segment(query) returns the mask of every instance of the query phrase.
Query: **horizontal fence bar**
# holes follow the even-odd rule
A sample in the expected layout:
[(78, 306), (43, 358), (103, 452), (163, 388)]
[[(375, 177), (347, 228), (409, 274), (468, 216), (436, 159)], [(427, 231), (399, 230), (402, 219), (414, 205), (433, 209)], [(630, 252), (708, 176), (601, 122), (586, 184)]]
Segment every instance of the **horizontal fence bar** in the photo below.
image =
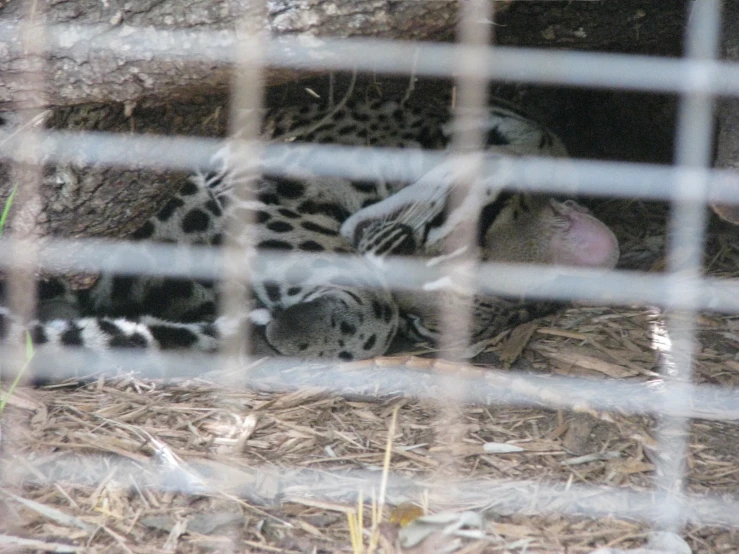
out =
[[(528, 191), (545, 191), (567, 195), (587, 195), (670, 200), (676, 195), (675, 180), (679, 178), (707, 182), (707, 197), (714, 202), (739, 203), (739, 172), (733, 170), (684, 167), (639, 163), (531, 157), (508, 157), (492, 152), (483, 155), (483, 171), (492, 174), (500, 171), (500, 163), (505, 162), (505, 180), (514, 182), (516, 189)], [(219, 160), (213, 158), (227, 143), (216, 139), (47, 130), (38, 132), (39, 151), (44, 153), (42, 160), (27, 158), (16, 152), (12, 141), (0, 142), (0, 159), (29, 162), (91, 164), (157, 169), (202, 170), (219, 169)], [(449, 160), (449, 155), (439, 151), (411, 150), (312, 144), (244, 143), (250, 153), (261, 153), (258, 169), (268, 175), (297, 177), (304, 176), (333, 177), (364, 180), (381, 179), (414, 182), (433, 167)], [(690, 188), (682, 188), (681, 199), (703, 201), (703, 196), (697, 187), (692, 198)], [(300, 164), (286, 164), (285, 159), (300, 158)]]
[(203, 137), (179, 137), (138, 134), (89, 132), (77, 131), (36, 130), (34, 134), (40, 159), (29, 155), (22, 155), (16, 151), (16, 143), (12, 140), (3, 141), (0, 134), (0, 159), (18, 161), (28, 163), (71, 163), (81, 165), (97, 165), (154, 169), (165, 169), (191, 171), (213, 169), (213, 157), (225, 145), (222, 140)]
[[(739, 280), (710, 277), (695, 278), (678, 274), (659, 274), (630, 271), (608, 271), (548, 266), (508, 264), (487, 262), (477, 266), (459, 270), (471, 273), (473, 283), (482, 293), (515, 297), (546, 298), (620, 304), (638, 303), (676, 309), (699, 309), (739, 314)], [(51, 272), (113, 272), (128, 275), (150, 275), (220, 280), (223, 275), (223, 251), (211, 247), (147, 242), (106, 241), (91, 239), (51, 239), (44, 239), (38, 251), (38, 268)], [(392, 289), (411, 290), (444, 288), (444, 268), (429, 265), (422, 259), (401, 257), (383, 258), (375, 267)], [(351, 277), (356, 269), (356, 256), (322, 253), (319, 259), (346, 269), (348, 277), (344, 284), (353, 285)], [(258, 251), (259, 265), (280, 267), (291, 259), (291, 254), (277, 251)], [(0, 268), (9, 269), (20, 263), (12, 257), (12, 243), (7, 239), (0, 239)], [(251, 279), (265, 278), (244, 255), (243, 272), (251, 272)], [(678, 289), (686, 291), (668, 298), (664, 291)], [(145, 246), (148, 257), (135, 255)], [(341, 283), (340, 276), (331, 276), (332, 282)], [(151, 259), (158, 260), (154, 267)]]
[[(509, 47), (481, 47), (446, 43), (410, 42), (355, 37), (338, 39), (298, 36), (281, 36), (265, 43), (264, 60), (268, 66), (312, 70), (350, 70), (435, 77), (454, 77), (460, 73), (459, 57), (476, 56), (483, 62), (474, 76), (481, 78), (576, 86), (659, 92), (694, 92), (718, 95), (736, 95), (739, 91), (739, 64), (729, 62), (590, 52)], [(232, 30), (173, 30), (119, 26), (56, 24), (46, 26), (46, 48), (60, 57), (88, 59), (90, 51), (104, 56), (108, 51), (118, 59), (149, 60), (153, 57), (182, 61), (234, 64), (237, 60), (238, 33)], [(15, 22), (3, 22), (0, 26), (0, 40), (12, 48), (19, 44), (20, 25)]]
[[(278, 489), (281, 502), (302, 500), (326, 501), (345, 505), (348, 511), (356, 508), (357, 497), (362, 490), (367, 501), (371, 490), (379, 491), (382, 478), (381, 471), (320, 469), (297, 467), (254, 466), (247, 469), (213, 460), (205, 461), (198, 459), (180, 461), (162, 442), (142, 439), (156, 452), (150, 456), (141, 455), (142, 459), (151, 458), (152, 463), (142, 463), (120, 457), (112, 459), (110, 455), (82, 454), (75, 450), (73, 459), (63, 458), (63, 449), (50, 458), (37, 458), (22, 464), (11, 464), (8, 469), (7, 481), (32, 485), (77, 484), (94, 489), (110, 477), (111, 469), (115, 470), (116, 481), (123, 484), (133, 484), (142, 489), (152, 488), (188, 494), (224, 495), (247, 499), (256, 505), (271, 506), (277, 502), (273, 492)], [(676, 512), (685, 523), (739, 527), (739, 501), (725, 495), (684, 494), (676, 496), (657, 490), (640, 491), (623, 488), (525, 480), (507, 481), (496, 479), (464, 479), (424, 480), (391, 473), (387, 481), (386, 499), (392, 504), (419, 500), (425, 493), (433, 510), (476, 510), (496, 515), (564, 513), (577, 516), (627, 518), (652, 523), (661, 522), (665, 500), (676, 503)]]
[[(510, 405), (584, 412), (604, 411), (730, 421), (739, 421), (739, 389), (708, 385), (695, 385), (658, 379), (648, 382), (632, 382), (610, 379), (592, 380), (549, 375), (541, 376), (417, 358), (381, 358), (376, 364), (371, 360), (341, 364), (324, 360), (308, 360), (285, 357), (269, 358), (241, 358), (236, 362), (241, 369), (236, 372), (213, 371), (234, 362), (223, 356), (189, 351), (139, 351), (123, 348), (105, 351), (55, 347), (51, 349), (39, 349), (30, 363), (29, 374), (40, 380), (56, 382), (66, 379), (80, 379), (101, 374), (110, 377), (130, 372), (143, 379), (198, 379), (232, 391), (241, 387), (272, 391), (288, 391), (308, 387), (318, 387), (328, 392), (354, 398), (382, 398), (399, 395), (438, 401), (490, 406)], [(451, 376), (455, 381), (455, 391), (450, 391), (447, 385)], [(4, 380), (11, 382), (13, 376), (4, 374)], [(690, 399), (686, 402), (675, 402), (675, 398)]]

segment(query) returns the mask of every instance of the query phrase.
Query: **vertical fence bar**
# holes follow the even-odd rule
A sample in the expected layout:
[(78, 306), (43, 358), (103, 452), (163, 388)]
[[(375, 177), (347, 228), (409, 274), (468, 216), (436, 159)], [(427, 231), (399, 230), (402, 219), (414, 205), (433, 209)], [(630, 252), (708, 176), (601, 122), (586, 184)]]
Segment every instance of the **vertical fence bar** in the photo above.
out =
[[(35, 278), (40, 231), (38, 225), (43, 199), (40, 193), (43, 169), (39, 163), (41, 159), (38, 134), (36, 127), (43, 119), (42, 109), (37, 108), (39, 97), (27, 98), (16, 98), (14, 107), (22, 113), (17, 133), (11, 140), (15, 140), (15, 151), (20, 158), (11, 164), (10, 177), (13, 181), (13, 194), (6, 200), (13, 203), (9, 220), (10, 244), (10, 255), (14, 263), (7, 273), (7, 299), (9, 307), (20, 321), (29, 321), (34, 316), (36, 301)], [(46, 48), (45, 43), (46, 32), (44, 18), (36, 2), (26, 2), (27, 10), (21, 23), (22, 31), (20, 37), (23, 46), (25, 66), (25, 89), (29, 95), (41, 95), (42, 104), (46, 86), (45, 63)], [(22, 337), (11, 336), (7, 345), (0, 344), (0, 377), (3, 386), (0, 390), (0, 395), (11, 395), (12, 382), (21, 382), (28, 378), (23, 373), (30, 367), (30, 361)], [(13, 456), (12, 452), (0, 450), (0, 455)], [(0, 474), (0, 490), (4, 487), (4, 478)], [(0, 522), (6, 517), (0, 512)]]
[[(705, 237), (707, 179), (693, 177), (679, 170), (683, 168), (708, 167), (711, 162), (713, 119), (713, 98), (711, 94), (695, 91), (683, 95), (680, 100), (675, 155), (676, 174), (669, 227), (668, 270), (672, 278), (667, 294), (671, 302), (684, 297), (695, 298), (699, 292), (694, 285), (703, 272), (703, 245)], [(659, 423), (660, 453), (656, 471), (656, 485), (676, 501), (667, 501), (663, 507), (664, 528), (676, 532), (684, 522), (677, 498), (682, 494), (684, 483), (685, 461), (690, 419), (663, 416)], [(696, 313), (694, 309), (671, 310), (667, 318), (667, 328), (671, 343), (670, 349), (660, 371), (667, 382), (688, 383), (693, 375)], [(686, 36), (686, 57), (692, 60), (711, 60), (717, 57), (721, 15), (721, 2), (717, 0), (697, 0), (691, 5)], [(691, 405), (690, 393), (674, 393), (664, 401), (674, 405)], [(709, 73), (698, 65), (696, 71), (687, 73), (685, 79), (710, 79)]]
[[(40, 192), (42, 177), (40, 142), (36, 126), (43, 121), (42, 109), (32, 107), (40, 104), (37, 95), (44, 96), (45, 82), (45, 32), (42, 14), (38, 13), (38, 6), (35, 2), (27, 4), (28, 10), (22, 23), (21, 39), (25, 56), (25, 71), (26, 89), (31, 98), (16, 98), (14, 107), (17, 111), (18, 127), (13, 139), (18, 159), (13, 163), (10, 175), (15, 193), (12, 198), (8, 229), (11, 246), (11, 258), (15, 260), (14, 266), (9, 270), (7, 282), (8, 286), (7, 295), (10, 309), (21, 321), (29, 321), (33, 316), (36, 304), (34, 281), (37, 259), (38, 245), (36, 241), (41, 233), (38, 224), (43, 202)], [(14, 363), (20, 367), (25, 365), (25, 350), (21, 344), (16, 350), (18, 356)]]
[[(464, 181), (451, 183), (450, 201), (451, 205), (461, 205), (481, 171), (481, 159), (480, 152), (483, 148), (483, 136), (479, 123), (486, 113), (488, 80), (485, 76), (485, 62), (484, 49), (491, 43), (493, 20), (493, 3), (489, 0), (471, 0), (460, 4), (461, 15), (457, 28), (457, 47), (460, 54), (460, 71), (455, 76), (455, 85), (453, 99), (453, 136), (451, 148), (459, 163), (470, 164), (464, 171)], [(435, 303), (438, 310), (441, 333), (440, 346), (444, 357), (450, 356), (449, 350), (460, 353), (451, 355), (460, 360), (468, 349), (472, 326), (472, 293), (467, 299), (459, 297), (460, 302), (447, 301), (442, 290)], [(446, 472), (439, 479), (456, 479), (458, 475), (455, 451), (461, 445), (463, 438), (460, 410), (464, 393), (461, 383), (453, 374), (444, 376), (444, 387), (449, 393), (449, 401), (441, 410), (437, 424), (437, 441), (452, 453), (444, 459)], [(445, 273), (463, 290), (474, 292), (474, 279), (463, 271), (455, 271), (455, 265), (474, 269), (477, 264), (476, 253), (477, 247), (476, 238), (477, 218), (473, 213), (469, 219), (464, 221), (445, 246), (446, 253), (451, 254), (461, 248), (467, 248), (462, 255), (453, 256), (444, 266)]]
[[(264, 88), (263, 79), (264, 51), (264, 32), (267, 10), (264, 0), (245, 4), (243, 18), (238, 31), (237, 57), (238, 61), (234, 71), (229, 120), (230, 152), (228, 163), (232, 166), (257, 168), (261, 151), (257, 144), (261, 126), (261, 111)], [(240, 384), (245, 384), (247, 376), (241, 362), (241, 354), (249, 354), (251, 347), (249, 323), (243, 316), (250, 311), (250, 300), (248, 290), (250, 278), (249, 261), (255, 255), (252, 238), (254, 231), (252, 219), (248, 210), (237, 210), (238, 217), (231, 217), (226, 220), (226, 233), (224, 259), (223, 301), (219, 307), (221, 314), (238, 321), (239, 332), (224, 343), (223, 350), (228, 360), (227, 369), (230, 376)], [(254, 195), (253, 183), (260, 175), (250, 173), (244, 181), (231, 180), (232, 189), (229, 193), (236, 202), (249, 201)]]

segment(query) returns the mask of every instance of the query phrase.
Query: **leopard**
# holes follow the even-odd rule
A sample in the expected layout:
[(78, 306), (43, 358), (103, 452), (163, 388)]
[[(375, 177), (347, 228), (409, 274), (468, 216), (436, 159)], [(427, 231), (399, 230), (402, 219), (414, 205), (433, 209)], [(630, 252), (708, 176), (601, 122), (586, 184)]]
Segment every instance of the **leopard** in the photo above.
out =
[[(611, 230), (576, 200), (518, 191), (507, 161), (527, 156), (567, 157), (567, 150), (559, 137), (511, 103), (496, 98), (472, 121), (483, 140), (487, 164), (475, 176), (472, 159), (453, 149), (457, 111), (451, 107), (403, 100), (354, 98), (339, 104), (316, 102), (267, 110), (263, 116), (260, 140), (269, 145), (301, 144), (307, 148), (278, 150), (270, 159), (241, 155), (237, 140), (225, 143), (207, 170), (196, 171), (179, 191), (131, 237), (132, 256), (140, 256), (148, 241), (219, 247), (227, 242), (249, 253), (249, 288), (244, 292), (248, 304), (238, 317), (219, 315), (223, 282), (142, 275), (102, 274), (92, 288), (74, 292), (63, 280), (52, 279), (39, 286), (38, 318), (24, 323), (0, 307), (0, 338), (18, 340), (30, 335), (36, 349), (76, 347), (105, 351), (121, 348), (215, 352), (235, 337), (263, 349), (256, 354), (351, 361), (384, 355), (398, 336), (437, 342), (445, 330), (438, 306), (444, 304), (470, 316), (469, 343), (480, 343), (509, 328), (557, 309), (559, 302), (495, 296), (439, 281), (412, 291), (391, 289), (380, 270), (387, 257), (421, 258), (431, 265), (457, 256), (482, 262), (534, 263), (612, 269), (619, 258), (618, 242)], [(353, 161), (365, 171), (362, 179), (318, 174), (308, 168), (314, 145), (356, 147)], [(374, 148), (403, 151), (403, 168), (382, 162)], [(424, 151), (442, 152), (442, 161), (430, 168), (421, 167)], [(249, 337), (239, 336), (247, 323)]]

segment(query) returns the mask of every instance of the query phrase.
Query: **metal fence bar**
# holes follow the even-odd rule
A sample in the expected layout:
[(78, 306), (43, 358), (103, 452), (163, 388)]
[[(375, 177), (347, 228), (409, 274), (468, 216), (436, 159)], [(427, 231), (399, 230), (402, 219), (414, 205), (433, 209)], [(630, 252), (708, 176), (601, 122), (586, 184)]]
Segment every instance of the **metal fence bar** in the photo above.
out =
[[(495, 295), (519, 296), (524, 295), (534, 298), (549, 298), (566, 301), (573, 300), (617, 304), (641, 304), (680, 309), (700, 309), (739, 314), (739, 282), (730, 279), (621, 271), (605, 272), (583, 268), (568, 269), (566, 273), (550, 266), (522, 266), (513, 264), (486, 262), (479, 265), (474, 283), (480, 291)], [(217, 279), (222, 276), (223, 253), (204, 246), (83, 239), (44, 239), (38, 253), (38, 269), (53, 272), (113, 272), (128, 275), (147, 274), (161, 276)], [(405, 290), (443, 285), (443, 275), (438, 266), (429, 267), (425, 260), (406, 258), (387, 258), (376, 268), (391, 287)], [(0, 239), (0, 269), (13, 267), (12, 251), (6, 239)], [(155, 268), (130, 254), (143, 246), (161, 261)], [(266, 265), (284, 263), (288, 253), (264, 251), (259, 254)], [(333, 265), (350, 267), (351, 256), (325, 254), (322, 258)], [(665, 289), (677, 287), (690, 287), (694, 294), (665, 298)]]
[[(475, 155), (484, 149), (484, 137), (481, 129), (475, 121), (484, 115), (484, 109), (487, 102), (487, 80), (480, 77), (484, 67), (484, 59), (479, 55), (463, 56), (459, 57), (459, 71), (454, 81), (453, 112), (453, 133), (450, 148), (451, 156), (457, 156), (460, 163), (465, 163), (474, 180), (481, 176), (482, 166), (480, 157)], [(465, 387), (453, 374), (443, 373), (439, 376), (441, 387), (448, 393), (449, 401), (440, 405), (432, 425), (436, 430), (436, 440), (451, 450), (460, 445), (464, 440), (460, 409)], [(457, 40), (456, 46), (460, 51), (470, 47), (483, 47), (491, 42), (492, 28), (487, 22), (492, 20), (494, 3), (490, 0), (471, 0), (460, 5), (460, 18), (456, 28)], [(433, 299), (440, 313), (440, 328), (442, 333), (439, 342), (441, 349), (449, 352), (448, 345), (469, 343), (472, 329), (472, 305), (446, 303), (443, 293)], [(463, 246), (467, 249), (467, 253), (453, 260), (442, 262), (440, 269), (445, 279), (453, 278), (456, 265), (475, 263), (473, 254), (475, 250), (477, 219), (473, 216), (460, 228), (458, 242), (445, 245), (444, 253), (450, 253)], [(436, 472), (436, 478), (442, 481), (459, 479), (459, 462), (454, 456), (446, 455)], [(453, 204), (461, 204), (472, 183), (466, 182), (452, 190), (449, 201)], [(458, 276), (456, 284), (466, 290), (474, 290), (474, 274)]]
[[(675, 188), (669, 225), (668, 270), (672, 275), (693, 278), (674, 280), (666, 292), (668, 300), (696, 296), (699, 292), (693, 288), (703, 269), (703, 248), (706, 224), (706, 180), (687, 179), (684, 174), (679, 174), (673, 183)], [(677, 533), (684, 523), (684, 515), (678, 504), (683, 488), (689, 431), (689, 419), (662, 414), (658, 427), (660, 454), (656, 460), (655, 485), (667, 495), (661, 509), (663, 517), (661, 524), (669, 530)], [(711, 163), (713, 128), (713, 96), (702, 91), (693, 90), (682, 94), (680, 99), (675, 156), (677, 166), (708, 167)], [(693, 378), (694, 346), (696, 335), (696, 309), (684, 309), (667, 314), (667, 327), (671, 345), (661, 369), (664, 379), (688, 384)], [(721, 24), (721, 2), (717, 0), (701, 0), (691, 4), (686, 37), (686, 58), (695, 61), (705, 61), (717, 58), (718, 40)], [(686, 405), (692, 402), (687, 388), (670, 400), (678, 404)], [(682, 79), (690, 81), (701, 81), (708, 78), (703, 71), (689, 71)]]
[[(264, 80), (263, 63), (265, 34), (262, 28), (262, 20), (266, 18), (267, 8), (263, 0), (250, 3), (238, 27), (239, 40), (237, 44), (238, 60), (233, 81), (229, 121), (229, 133), (232, 138), (231, 147), (241, 163), (256, 165), (261, 146), (258, 141), (261, 128), (261, 110), (264, 92)], [(223, 275), (221, 290), (223, 294), (218, 307), (218, 315), (233, 318), (239, 332), (225, 338), (220, 350), (226, 354), (227, 369), (231, 370), (235, 383), (243, 384), (248, 375), (244, 372), (233, 371), (239, 369), (238, 356), (240, 352), (249, 352), (251, 343), (247, 320), (240, 316), (251, 311), (251, 300), (248, 288), (253, 276), (250, 260), (255, 257), (254, 248), (244, 248), (244, 244), (249, 242), (240, 239), (255, 232), (254, 214), (241, 209), (239, 217), (227, 217), (225, 228)], [(232, 183), (231, 202), (250, 201), (255, 195), (253, 183), (260, 175), (254, 174), (250, 180)]]
[[(300, 387), (319, 387), (328, 392), (370, 398), (404, 395), (447, 403), (451, 400), (448, 389), (443, 387), (445, 375), (453, 374), (460, 382), (459, 402), (464, 404), (529, 406), (589, 413), (604, 411), (734, 421), (739, 421), (739, 389), (708, 385), (695, 385), (659, 379), (648, 383), (636, 383), (614, 380), (593, 380), (556, 376), (539, 376), (440, 362), (431, 366), (418, 360), (406, 362), (390, 357), (375, 366), (372, 362), (343, 364), (320, 360), (309, 363), (304, 360), (285, 357), (274, 358), (240, 357), (238, 373), (249, 369), (247, 384), (249, 388), (260, 390), (293, 390)], [(223, 384), (228, 372), (210, 370), (215, 367), (224, 367), (226, 362), (221, 356), (194, 352), (148, 352), (124, 349), (114, 352), (101, 353), (83, 349), (59, 348), (49, 352), (37, 352), (33, 360), (34, 374), (41, 378), (67, 379), (98, 375), (101, 364), (105, 364), (105, 375), (113, 376), (120, 372), (133, 372), (145, 379), (201, 379), (207, 382)], [(689, 398), (684, 405), (673, 401), (675, 396)]]
[[(739, 528), (739, 503), (719, 495), (684, 494), (678, 497), (671, 497), (661, 492), (628, 490), (605, 486), (596, 487), (583, 485), (520, 480), (513, 481), (472, 479), (433, 481), (391, 474), (388, 483), (387, 498), (394, 503), (417, 500), (426, 489), (431, 501), (441, 509), (464, 510), (477, 510), (496, 515), (561, 513), (578, 516), (627, 518), (659, 525), (663, 524), (663, 505), (671, 501), (685, 521), (693, 524)], [(288, 502), (295, 499), (324, 499), (349, 505), (356, 503), (357, 491), (368, 486), (379, 489), (382, 472), (362, 470), (341, 471), (305, 468), (278, 468), (274, 466), (258, 466), (248, 469), (213, 462), (204, 464), (194, 460), (182, 465), (150, 464), (143, 471), (140, 464), (125, 459), (114, 465), (118, 482), (144, 484), (161, 490), (198, 495), (235, 495), (249, 499), (255, 504), (272, 502), (271, 498), (262, 496), (257, 484), (262, 476), (269, 476), (271, 485), (278, 482), (282, 500)], [(94, 487), (111, 473), (111, 461), (100, 456), (77, 454), (74, 460), (58, 458), (36, 460), (31, 464), (14, 464), (8, 476), (12, 481), (40, 485), (54, 484), (53, 475), (66, 475), (65, 482)], [(162, 457), (163, 452), (155, 452), (154, 458)], [(201, 473), (213, 476), (204, 480)]]
[[(311, 37), (285, 36), (272, 39), (265, 45), (265, 63), (270, 66), (303, 69), (362, 71), (436, 77), (451, 77), (456, 73), (460, 56), (477, 55), (482, 51), (484, 58), (483, 78), (512, 80), (533, 83), (658, 92), (697, 92), (734, 95), (739, 87), (739, 64), (727, 61), (678, 59), (650, 56), (508, 47), (487, 48), (467, 45), (463, 47), (441, 43), (395, 41), (386, 39), (352, 38), (335, 39)], [(60, 24), (48, 26), (47, 50), (74, 59), (77, 51), (113, 52), (117, 57), (132, 60), (149, 59), (152, 55), (162, 59), (236, 63), (235, 49), (236, 35), (235, 31), (169, 30), (129, 27), (111, 28), (107, 26)], [(0, 40), (12, 45), (20, 33), (18, 23), (2, 23), (0, 27)], [(690, 80), (683, 79), (687, 73), (695, 77)], [(368, 50), (373, 52), (371, 59), (365, 55)]]
[[(9, 176), (13, 183), (11, 195), (25, 207), (10, 215), (6, 224), (8, 229), (12, 228), (13, 234), (9, 241), (10, 253), (15, 263), (7, 272), (6, 278), (9, 307), (20, 317), (29, 320), (36, 309), (35, 287), (28, 285), (33, 282), (38, 249), (37, 239), (40, 234), (34, 208), (42, 205), (41, 188), (43, 168), (39, 165), (17, 160), (11, 164)], [(42, 56), (46, 37), (41, 15), (34, 3), (27, 3), (20, 8), (25, 19), (20, 26), (22, 32), (19, 41), (28, 69), (21, 77), (24, 87), (20, 90), (35, 91), (43, 97), (46, 88), (45, 63)], [(23, 383), (23, 370), (27, 354), (23, 341), (10, 345), (0, 345), (5, 350), (4, 363), (0, 368), (0, 379), (4, 384), (16, 382)], [(38, 153), (39, 143), (36, 125), (40, 110), (32, 108), (25, 113), (25, 118), (21, 124), (14, 144), (23, 157), (34, 158)], [(18, 107), (28, 107), (26, 98), (18, 97), (13, 99)], [(13, 521), (2, 513), (4, 506), (0, 504), (0, 521)], [(8, 482), (6, 476), (0, 474), (0, 490)], [(9, 379), (8, 373), (14, 377)]]
[[(509, 158), (494, 154), (484, 155), (483, 170), (489, 173), (499, 171), (501, 162), (515, 179), (516, 188), (521, 190), (617, 197), (638, 197), (646, 199), (668, 200), (672, 197), (675, 178), (706, 181), (707, 193), (688, 190), (683, 193), (688, 200), (700, 201), (707, 194), (712, 202), (739, 203), (739, 176), (735, 170), (688, 166), (677, 167), (644, 163), (526, 157)], [(213, 158), (226, 143), (217, 139), (181, 137), (154, 137), (146, 135), (126, 135), (98, 132), (47, 131), (39, 132), (39, 150), (44, 152), (43, 162), (94, 164), (156, 169), (205, 170), (218, 168)], [(283, 176), (305, 175), (367, 179), (377, 178), (379, 171), (384, 178), (413, 182), (426, 172), (449, 158), (443, 152), (415, 151), (376, 147), (357, 147), (315, 144), (288, 144), (265, 143), (257, 167), (270, 175)], [(10, 142), (0, 142), (0, 160), (38, 161), (16, 150)], [(299, 170), (280, 162), (292, 155), (306, 162)]]

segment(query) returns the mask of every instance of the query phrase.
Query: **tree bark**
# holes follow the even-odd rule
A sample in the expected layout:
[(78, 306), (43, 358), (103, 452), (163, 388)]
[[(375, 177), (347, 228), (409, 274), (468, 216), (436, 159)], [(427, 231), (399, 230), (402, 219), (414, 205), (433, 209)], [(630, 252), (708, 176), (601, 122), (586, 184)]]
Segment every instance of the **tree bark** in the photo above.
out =
[[(226, 91), (230, 82), (228, 64), (203, 57), (191, 62), (178, 55), (167, 60), (143, 49), (134, 57), (122, 49), (145, 45), (144, 39), (153, 37), (153, 28), (174, 34), (158, 38), (159, 46), (168, 45), (178, 52), (202, 53), (209, 48), (186, 31), (211, 31), (210, 46), (222, 51), (237, 43), (235, 28), (245, 21), (273, 36), (368, 37), (418, 41), (452, 37), (459, 0), (270, 0), (265, 17), (255, 14), (254, 2), (235, 0), (190, 1), (174, 0), (89, 0), (41, 1), (37, 10), (43, 23), (98, 27), (59, 35), (59, 28), (50, 28), (46, 34), (49, 52), (45, 64), (45, 85), (41, 90), (28, 84), (27, 74), (38, 66), (38, 61), (26, 58), (16, 25), (25, 18), (26, 0), (10, 0), (0, 13), (0, 111), (22, 101), (24, 106), (56, 106), (95, 102), (130, 102), (153, 96), (174, 101), (183, 100), (195, 93)], [(659, 0), (621, 0), (617, 2), (495, 2), (497, 42), (501, 44), (672, 55), (679, 54), (685, 9), (682, 3)], [(267, 86), (288, 82), (301, 73), (294, 70), (270, 68), (265, 75)], [(150, 29), (143, 39), (131, 35), (134, 29)], [(112, 45), (102, 52), (91, 47), (110, 40)]]
[[(168, 0), (161, 1), (145, 0), (100, 2), (96, 0), (69, 0), (62, 2), (47, 2), (41, 20), (47, 24), (73, 24), (77, 30), (62, 30), (58, 26), (48, 28), (45, 35), (49, 51), (44, 72), (46, 83), (42, 90), (28, 84), (27, 75), (38, 67), (38, 60), (26, 58), (24, 42), (20, 39), (25, 30), (22, 25), (25, 0), (11, 0), (0, 16), (0, 75), (0, 111), (20, 102), (26, 107), (117, 101), (134, 101), (145, 97), (158, 96), (177, 101), (191, 96), (193, 92), (226, 91), (230, 80), (227, 62), (209, 60), (208, 48), (217, 48), (219, 52), (237, 52), (237, 28), (244, 21), (272, 36), (297, 34), (334, 37), (367, 36), (408, 40), (429, 40), (453, 29), (458, 0), (435, 0), (431, 2), (412, 0), (272, 0), (265, 18), (253, 12), (248, 3), (235, 0), (194, 1)], [(156, 45), (170, 47), (175, 53), (173, 57), (153, 55), (144, 48), (132, 57), (129, 49), (139, 47), (145, 40), (153, 40), (152, 51)], [(266, 75), (267, 85), (293, 80), (298, 72), (291, 70), (269, 70)], [(186, 31), (207, 31), (211, 33), (205, 41)], [(191, 52), (194, 58), (191, 62), (180, 54)], [(109, 47), (98, 50), (93, 46), (109, 42)], [(155, 38), (154, 27), (160, 32)]]
[[(134, 232), (170, 198), (188, 179), (190, 172), (143, 166), (137, 162), (136, 146), (125, 152), (128, 162), (125, 167), (116, 166), (108, 167), (86, 163), (43, 164), (40, 191), (43, 208), (27, 207), (21, 189), (15, 197), (5, 231), (26, 234), (31, 231), (27, 224), (21, 229), (16, 223), (21, 210), (31, 210), (36, 223), (33, 234), (48, 234), (72, 238), (85, 236), (104, 237), (124, 237)], [(79, 107), (59, 108), (49, 115), (48, 125), (55, 128), (103, 131), (120, 135), (129, 135), (133, 132), (161, 135), (171, 132), (209, 137), (221, 137), (226, 133), (227, 111), (221, 108), (226, 99), (221, 96), (197, 99), (186, 104), (172, 103), (164, 105), (142, 101), (131, 114), (120, 104), (87, 104)], [(0, 211), (18, 180), (18, 165), (0, 164)], [(28, 221), (27, 214), (19, 220)]]

